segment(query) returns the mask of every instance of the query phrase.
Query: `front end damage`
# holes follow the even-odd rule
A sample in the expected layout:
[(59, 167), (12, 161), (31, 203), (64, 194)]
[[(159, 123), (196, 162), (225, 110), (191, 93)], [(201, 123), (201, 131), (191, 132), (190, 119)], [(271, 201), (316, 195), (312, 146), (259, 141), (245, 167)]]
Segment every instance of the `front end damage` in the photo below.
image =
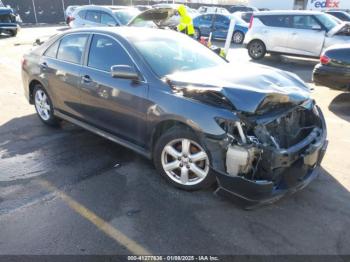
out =
[(273, 110), (267, 113), (250, 115), (241, 115), (239, 123), (222, 120), (217, 121), (227, 133), (226, 143), (221, 142), (221, 146), (224, 151), (225, 163), (225, 171), (215, 169), (219, 186), (215, 194), (231, 198), (231, 199), (237, 201), (246, 208), (250, 208), (271, 203), (276, 201), (288, 193), (292, 193), (305, 187), (317, 176), (317, 168), (321, 162), (327, 146), (325, 121), (321, 111), (312, 100), (308, 100), (301, 104), (288, 109), (282, 108)]

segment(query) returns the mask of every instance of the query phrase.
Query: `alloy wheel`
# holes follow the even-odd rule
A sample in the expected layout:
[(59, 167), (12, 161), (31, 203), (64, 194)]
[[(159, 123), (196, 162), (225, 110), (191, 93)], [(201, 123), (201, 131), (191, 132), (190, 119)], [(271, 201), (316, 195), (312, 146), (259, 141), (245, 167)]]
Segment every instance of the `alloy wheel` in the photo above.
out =
[(188, 139), (177, 139), (169, 142), (163, 149), (161, 156), (161, 160), (162, 166), (167, 176), (175, 182), (182, 185), (189, 186), (198, 184), (204, 180), (207, 176), (209, 172), (209, 159), (207, 154), (203, 148), (199, 144), (192, 140)]
[(251, 44), (250, 48), (250, 52), (253, 57), (257, 58), (261, 57), (264, 51), (264, 48), (261, 43), (257, 42), (255, 42)]
[(235, 32), (233, 36), (233, 42), (237, 44), (238, 44), (242, 43), (243, 39), (243, 34), (240, 32)]
[(35, 96), (35, 106), (39, 115), (44, 121), (48, 121), (50, 119), (50, 115), (51, 107), (49, 103), (48, 98), (44, 91), (39, 89), (39, 90), (36, 91)]

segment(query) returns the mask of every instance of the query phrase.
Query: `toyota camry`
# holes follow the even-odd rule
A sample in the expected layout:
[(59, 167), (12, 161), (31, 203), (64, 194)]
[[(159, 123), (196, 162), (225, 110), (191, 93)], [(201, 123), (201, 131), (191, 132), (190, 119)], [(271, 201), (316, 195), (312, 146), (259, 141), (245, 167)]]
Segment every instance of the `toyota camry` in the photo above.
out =
[(95, 28), (71, 30), (53, 37), (23, 57), (22, 75), (25, 94), (30, 104), (34, 105), (39, 118), (44, 124), (57, 126), (63, 119), (135, 151), (153, 161), (158, 172), (171, 184), (182, 189), (192, 191), (217, 185), (216, 194), (240, 201), (245, 207), (252, 207), (273, 202), (285, 195), (304, 187), (315, 178), (327, 145), (325, 120), (320, 109), (310, 96), (308, 86), (294, 74), (253, 64), (237, 65), (229, 63), (204, 46), (185, 35), (168, 30), (126, 27), (122, 28)]

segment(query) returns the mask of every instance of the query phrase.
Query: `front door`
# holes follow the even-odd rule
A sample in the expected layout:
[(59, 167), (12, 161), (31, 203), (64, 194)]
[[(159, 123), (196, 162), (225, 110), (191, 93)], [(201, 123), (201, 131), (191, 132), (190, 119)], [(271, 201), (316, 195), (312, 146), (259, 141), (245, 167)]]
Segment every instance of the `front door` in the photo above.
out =
[(124, 139), (143, 146), (145, 140), (147, 120), (147, 103), (148, 85), (143, 81), (136, 82), (128, 79), (113, 78), (110, 73), (112, 65), (127, 65), (137, 68), (129, 55), (118, 41), (110, 36), (94, 34), (90, 46), (89, 54), (86, 62), (86, 66), (81, 73), (81, 109), (80, 111), (83, 116), (83, 120), (97, 127), (114, 134)]
[(292, 17), (292, 34), (291, 34), (288, 42), (289, 44), (289, 48), (293, 54), (318, 57), (320, 55), (325, 39), (326, 31), (322, 27), (316, 20), (312, 15), (296, 15)]

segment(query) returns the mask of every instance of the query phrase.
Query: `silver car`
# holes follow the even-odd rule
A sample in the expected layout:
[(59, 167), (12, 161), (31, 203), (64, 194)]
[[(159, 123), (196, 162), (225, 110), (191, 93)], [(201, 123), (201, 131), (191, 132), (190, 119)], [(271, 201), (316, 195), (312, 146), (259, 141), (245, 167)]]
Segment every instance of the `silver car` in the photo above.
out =
[(254, 59), (260, 59), (264, 57), (266, 53), (273, 53), (302, 56), (311, 57), (319, 57), (325, 49), (335, 44), (342, 44), (350, 42), (350, 25), (347, 23), (342, 23), (328, 15), (324, 13), (313, 11), (268, 11), (256, 13), (251, 18), (249, 30), (246, 35), (244, 43), (248, 50), (250, 57)]
[(72, 15), (72, 19), (68, 25), (72, 28), (88, 27), (105, 26), (121, 26), (125, 25), (134, 17), (141, 12), (137, 9), (132, 7), (120, 6), (103, 6), (87, 5), (76, 9)]

